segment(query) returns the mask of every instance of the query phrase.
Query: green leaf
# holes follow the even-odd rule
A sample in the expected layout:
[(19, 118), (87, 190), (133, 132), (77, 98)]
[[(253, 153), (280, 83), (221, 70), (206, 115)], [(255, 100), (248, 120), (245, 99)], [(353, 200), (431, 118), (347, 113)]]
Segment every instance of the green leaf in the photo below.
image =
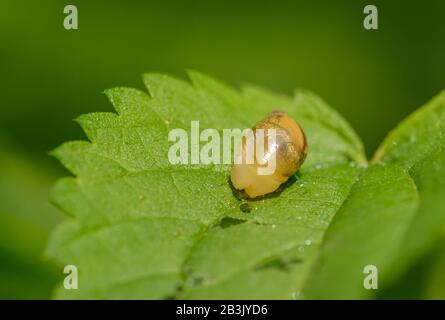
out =
[(326, 235), (319, 257), (318, 265), (307, 285), (305, 293), (309, 298), (321, 298), (352, 299), (367, 296), (371, 293), (363, 287), (364, 276), (363, 271), (365, 266), (372, 265), (377, 267), (380, 281), (385, 283), (395, 273), (392, 265), (393, 259), (404, 245), (403, 240), (418, 205), (418, 196), (416, 188), (410, 176), (399, 167), (378, 165), (369, 167), (357, 183), (353, 187), (349, 196), (342, 207), (336, 215)]
[[(381, 159), (382, 163), (367, 167), (362, 144), (348, 124), (319, 98), (308, 91), (300, 90), (291, 98), (249, 85), (239, 92), (197, 72), (190, 72), (191, 84), (165, 75), (149, 74), (143, 77), (150, 94), (128, 88), (116, 88), (105, 92), (118, 113), (99, 113), (84, 115), (77, 119), (91, 141), (67, 142), (53, 152), (75, 176), (61, 179), (53, 190), (52, 201), (73, 219), (55, 229), (47, 252), (60, 263), (76, 265), (79, 271), (79, 290), (58, 289), (57, 298), (280, 298), (289, 299), (310, 296), (318, 297), (324, 289), (329, 296), (363, 297), (370, 292), (363, 289), (363, 264), (378, 264), (384, 276), (381, 281), (395, 277), (390, 269), (422, 205), (415, 182), (403, 161)], [(167, 156), (170, 144), (167, 140), (169, 129), (180, 128), (190, 131), (191, 120), (200, 120), (200, 129), (249, 128), (276, 107), (282, 109), (299, 122), (306, 132), (309, 144), (308, 158), (300, 170), (275, 194), (257, 200), (241, 201), (233, 194), (229, 181), (230, 165), (170, 165)], [(342, 290), (331, 286), (342, 281), (349, 283)], [(382, 155), (390, 157), (390, 150), (383, 150)], [(344, 280), (335, 279), (339, 271)]]
[[(363, 187), (362, 182), (354, 188), (350, 198), (339, 212), (327, 233), (325, 242), (319, 257), (321, 267), (313, 272), (312, 279), (306, 287), (310, 297), (351, 298), (366, 297), (362, 283), (364, 275), (359, 276), (357, 272), (360, 265), (372, 264), (377, 266), (381, 277), (382, 287), (388, 287), (406, 273), (416, 260), (422, 258), (439, 239), (445, 222), (445, 166), (444, 139), (445, 93), (441, 93), (425, 106), (406, 119), (400, 126), (390, 133), (376, 153), (373, 162), (376, 163), (366, 171), (370, 171), (377, 167), (397, 168), (400, 172), (392, 178), (389, 172), (385, 173), (370, 186)], [(401, 179), (399, 182), (383, 186), (392, 179)], [(363, 192), (361, 196), (355, 196), (357, 189)], [(365, 175), (365, 180), (369, 180), (369, 176)], [(357, 206), (357, 201), (364, 202)], [(347, 232), (349, 228), (355, 231)], [(358, 224), (355, 219), (361, 220)]]
[(397, 164), (404, 168), (410, 175), (416, 184), (420, 197), (419, 207), (415, 215), (405, 239), (404, 245), (400, 254), (400, 264), (408, 264), (420, 256), (432, 247), (442, 232), (445, 221), (445, 119), (445, 90), (407, 119), (397, 128), (389, 134), (375, 155), (374, 162)]

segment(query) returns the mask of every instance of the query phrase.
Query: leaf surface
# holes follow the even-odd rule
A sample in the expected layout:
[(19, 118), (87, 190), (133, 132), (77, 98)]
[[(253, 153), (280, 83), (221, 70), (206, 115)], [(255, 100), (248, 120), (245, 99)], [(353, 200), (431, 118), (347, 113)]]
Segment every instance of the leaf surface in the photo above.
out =
[[(90, 141), (67, 142), (53, 153), (75, 176), (61, 179), (53, 190), (52, 201), (72, 218), (54, 231), (48, 249), (49, 254), (62, 264), (75, 264), (79, 271), (79, 290), (64, 290), (61, 286), (57, 293), (58, 298), (245, 298), (295, 299), (307, 296), (319, 297), (321, 290), (330, 296), (362, 297), (368, 293), (361, 287), (363, 263), (377, 263), (389, 279), (394, 255), (400, 252), (422, 205), (435, 204), (435, 199), (420, 201), (416, 177), (421, 182), (423, 174), (430, 178), (428, 170), (409, 171), (422, 163), (409, 164), (392, 156), (401, 151), (382, 150), (381, 163), (367, 167), (362, 144), (347, 122), (315, 95), (302, 89), (292, 98), (249, 85), (239, 92), (197, 72), (190, 72), (190, 83), (165, 75), (149, 74), (142, 77), (150, 94), (128, 88), (118, 88), (105, 91), (117, 113), (98, 113), (83, 115), (77, 119)], [(276, 108), (284, 110), (301, 124), (309, 140), (309, 155), (303, 166), (277, 193), (257, 200), (240, 201), (231, 188), (229, 180), (230, 166), (217, 164), (171, 165), (167, 155), (172, 142), (167, 141), (169, 130), (180, 127), (190, 133), (190, 121), (199, 120), (200, 129), (213, 128), (218, 130), (251, 127)], [(348, 284), (343, 290), (333, 287), (338, 270)], [(440, 161), (440, 154), (436, 160), (426, 151), (425, 161)], [(425, 232), (432, 219), (424, 219)], [(342, 259), (349, 262), (344, 270)], [(426, 177), (425, 186), (432, 181)]]
[[(404, 121), (390, 133), (374, 156), (373, 163), (368, 169), (361, 182), (357, 184), (329, 229), (318, 259), (319, 268), (315, 268), (305, 290), (310, 298), (357, 298), (368, 297), (372, 294), (363, 287), (364, 274), (359, 275), (358, 271), (368, 265), (375, 265), (378, 269), (380, 287), (388, 287), (401, 278), (418, 259), (422, 259), (440, 238), (445, 221), (445, 166), (444, 139), (445, 93), (441, 93)], [(369, 183), (369, 174), (377, 170), (387, 170), (372, 183)], [(390, 173), (395, 170), (398, 174)]]

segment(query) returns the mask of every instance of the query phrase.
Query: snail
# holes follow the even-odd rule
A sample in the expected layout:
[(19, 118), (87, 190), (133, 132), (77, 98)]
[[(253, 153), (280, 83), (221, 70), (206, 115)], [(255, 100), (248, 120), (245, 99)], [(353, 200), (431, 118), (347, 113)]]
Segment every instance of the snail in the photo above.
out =
[[(272, 112), (263, 120), (256, 124), (252, 131), (253, 134), (244, 136), (240, 149), (238, 160), (233, 165), (231, 173), (231, 180), (234, 187), (239, 190), (243, 190), (248, 197), (253, 198), (267, 194), (276, 191), (282, 183), (286, 182), (302, 165), (307, 155), (307, 142), (305, 134), (301, 127), (288, 115), (285, 112), (276, 110)], [(255, 150), (255, 155), (250, 163), (246, 161), (249, 146), (255, 145), (257, 149), (259, 145), (255, 141), (257, 131), (263, 131), (266, 138), (263, 144), (265, 149), (265, 153), (258, 155)], [(262, 174), (258, 171), (274, 159), (274, 170), (268, 174)]]

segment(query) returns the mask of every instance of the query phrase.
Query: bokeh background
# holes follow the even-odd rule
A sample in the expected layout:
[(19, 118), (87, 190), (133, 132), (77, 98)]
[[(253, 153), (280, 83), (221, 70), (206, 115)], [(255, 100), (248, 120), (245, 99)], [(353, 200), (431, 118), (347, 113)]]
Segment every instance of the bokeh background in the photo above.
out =
[[(445, 2), (439, 0), (409, 1), (362, 1), (358, 0), (312, 1), (170, 1), (124, 1), (0, 0), (0, 298), (49, 298), (53, 287), (62, 276), (62, 271), (45, 259), (44, 248), (50, 229), (63, 218), (47, 201), (49, 187), (56, 179), (67, 173), (47, 152), (64, 141), (85, 138), (80, 129), (72, 120), (80, 114), (95, 111), (112, 111), (111, 105), (101, 93), (104, 89), (122, 85), (144, 89), (140, 77), (141, 73), (154, 71), (185, 77), (185, 69), (196, 69), (219, 78), (235, 86), (249, 81), (290, 95), (297, 86), (307, 88), (320, 95), (349, 121), (364, 141), (368, 156), (372, 154), (387, 132), (408, 114), (445, 88)], [(441, 272), (445, 267), (444, 243), (440, 244), (407, 276), (408, 280), (386, 291), (384, 297), (444, 297), (444, 277)], [(379, 10), (379, 31), (368, 31), (362, 27), (365, 4), (375, 4)], [(79, 31), (63, 29), (63, 7), (68, 4), (75, 4), (79, 11)]]

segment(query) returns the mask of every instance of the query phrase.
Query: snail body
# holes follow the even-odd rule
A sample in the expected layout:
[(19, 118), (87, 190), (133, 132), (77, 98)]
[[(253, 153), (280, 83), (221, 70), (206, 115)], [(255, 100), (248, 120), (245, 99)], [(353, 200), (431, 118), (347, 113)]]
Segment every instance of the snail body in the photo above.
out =
[[(253, 130), (253, 134), (259, 129), (263, 129), (267, 140), (273, 134), (273, 144), (264, 143), (265, 152), (260, 159), (255, 155), (253, 163), (237, 162), (233, 165), (231, 173), (231, 180), (234, 187), (239, 190), (243, 190), (249, 198), (253, 198), (273, 192), (300, 168), (306, 158), (307, 152), (307, 143), (305, 135), (301, 127), (289, 116), (285, 112), (279, 111), (273, 111), (263, 120), (256, 124)], [(244, 137), (239, 156), (246, 160), (247, 146), (254, 143), (255, 135), (249, 135)], [(259, 174), (259, 169), (274, 158), (275, 169), (269, 174)]]

